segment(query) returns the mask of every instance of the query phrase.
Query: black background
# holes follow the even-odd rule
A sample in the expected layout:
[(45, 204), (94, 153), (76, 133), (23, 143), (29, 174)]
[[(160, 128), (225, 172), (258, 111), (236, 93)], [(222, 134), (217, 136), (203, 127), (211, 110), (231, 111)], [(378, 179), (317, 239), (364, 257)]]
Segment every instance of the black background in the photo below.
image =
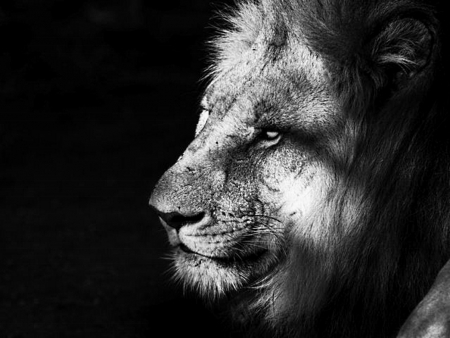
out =
[(214, 33), (212, 14), (223, 7), (224, 1), (192, 0), (186, 1), (102, 0), (3, 0), (0, 4), (0, 330), (0, 337), (173, 337), (177, 336), (218, 337), (227, 335), (227, 328), (192, 297), (182, 297), (182, 288), (171, 283), (167, 260), (162, 259), (168, 250), (165, 232), (147, 204), (152, 188), (166, 169), (172, 165), (193, 137), (203, 83), (199, 82), (207, 60), (205, 40)]

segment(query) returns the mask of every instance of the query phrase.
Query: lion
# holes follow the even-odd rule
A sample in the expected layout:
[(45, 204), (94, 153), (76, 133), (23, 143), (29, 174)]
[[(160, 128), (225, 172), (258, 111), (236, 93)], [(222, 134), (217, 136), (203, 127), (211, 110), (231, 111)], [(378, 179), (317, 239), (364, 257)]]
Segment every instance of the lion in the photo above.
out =
[[(432, 4), (414, 0), (257, 0), (240, 2), (228, 15), (225, 26), (212, 41), (212, 64), (208, 71), (208, 83), (201, 101), (201, 111), (194, 139), (179, 159), (162, 177), (154, 189), (150, 200), (168, 234), (175, 279), (210, 303), (224, 307), (246, 335), (260, 337), (395, 337), (401, 331), (402, 337), (430, 336), (434, 331), (443, 336), (450, 333), (445, 324), (450, 315), (444, 314), (450, 303), (444, 298), (448, 278), (441, 278), (430, 291), (434, 279), (450, 257), (450, 150), (448, 106), (444, 82), (446, 74), (443, 24)], [(436, 320), (421, 321), (431, 308), (440, 313)], [(432, 299), (421, 304), (404, 326), (405, 320), (429, 291)], [(442, 302), (433, 302), (437, 294)]]

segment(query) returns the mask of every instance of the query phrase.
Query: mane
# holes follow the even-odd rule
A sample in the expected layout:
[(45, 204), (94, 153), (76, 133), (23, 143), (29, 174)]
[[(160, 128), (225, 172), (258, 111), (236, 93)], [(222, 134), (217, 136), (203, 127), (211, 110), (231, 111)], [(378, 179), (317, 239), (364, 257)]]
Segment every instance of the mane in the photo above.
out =
[[(339, 188), (324, 207), (325, 211), (313, 221), (327, 223), (337, 233), (349, 230), (349, 235), (340, 243), (333, 243), (340, 253), (334, 257), (324, 257), (329, 265), (323, 266), (312, 257), (308, 264), (324, 270), (322, 275), (332, 287), (324, 290), (326, 302), (321, 299), (306, 299), (297, 286), (305, 281), (299, 257), (305, 260), (305, 251), (293, 253), (288, 270), (278, 271), (257, 286), (242, 296), (251, 312), (260, 316), (265, 324), (274, 328), (287, 327), (283, 334), (307, 330), (312, 323), (318, 328), (317, 337), (333, 336), (333, 332), (344, 332), (343, 337), (367, 337), (384, 336), (402, 323), (430, 286), (437, 272), (450, 255), (450, 157), (448, 103), (444, 90), (448, 73), (445, 62), (447, 47), (440, 44), (447, 36), (435, 10), (430, 4), (409, 0), (386, 1), (382, 0), (317, 0), (263, 0), (242, 2), (226, 16), (227, 25), (212, 42), (214, 59), (208, 74), (214, 79), (238, 62), (239, 55), (250, 49), (260, 34), (264, 34), (268, 44), (283, 49), (283, 40), (294, 35), (313, 53), (324, 59), (336, 97), (346, 113), (346, 124), (341, 131), (341, 140), (356, 134), (357, 146), (351, 153), (330, 153), (328, 161), (339, 174)], [(413, 35), (400, 46), (389, 45), (398, 31), (397, 27), (387, 30), (381, 44), (376, 34), (389, 22), (412, 17), (423, 22), (435, 38), (429, 68), (409, 79), (408, 74), (421, 67), (408, 51), (417, 41)], [(296, 304), (299, 300), (316, 311), (313, 317), (305, 317), (305, 311)], [(407, 81), (407, 85), (398, 88), (392, 80), (394, 71), (403, 75), (399, 81)], [(357, 333), (340, 325), (350, 322), (365, 330)], [(295, 244), (299, 239), (294, 237), (289, 240)], [(324, 284), (316, 281), (319, 288)]]

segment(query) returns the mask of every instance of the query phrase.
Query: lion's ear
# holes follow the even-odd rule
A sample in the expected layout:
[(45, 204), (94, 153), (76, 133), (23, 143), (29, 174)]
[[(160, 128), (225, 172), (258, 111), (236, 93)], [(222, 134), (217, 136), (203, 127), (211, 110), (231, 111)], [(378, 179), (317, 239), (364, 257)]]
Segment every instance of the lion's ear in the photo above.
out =
[(397, 87), (403, 86), (416, 75), (422, 72), (430, 62), (434, 43), (434, 35), (427, 25), (421, 21), (416, 19), (405, 18), (395, 20), (386, 25), (370, 42), (368, 48), (372, 65), (375, 69), (372, 68), (374, 78), (379, 86), (383, 86), (387, 84), (391, 84)]

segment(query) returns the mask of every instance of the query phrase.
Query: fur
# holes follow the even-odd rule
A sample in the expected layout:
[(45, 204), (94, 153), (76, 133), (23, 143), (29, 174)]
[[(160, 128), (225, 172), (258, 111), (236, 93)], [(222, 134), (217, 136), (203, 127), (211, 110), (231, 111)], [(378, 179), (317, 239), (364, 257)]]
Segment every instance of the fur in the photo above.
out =
[[(234, 283), (229, 293), (225, 284), (220, 284), (220, 291), (214, 291), (214, 278), (209, 278), (201, 292), (214, 299), (222, 297), (244, 329), (256, 336), (309, 337), (393, 337), (414, 307), (426, 293), (438, 271), (450, 257), (450, 146), (447, 96), (445, 92), (446, 66), (445, 30), (433, 4), (410, 0), (263, 0), (242, 2), (227, 17), (227, 25), (212, 42), (214, 61), (208, 73), (211, 80), (209, 88), (227, 93), (219, 109), (230, 111), (241, 89), (237, 84), (223, 89), (220, 81), (231, 73), (236, 78), (246, 78), (247, 70), (242, 63), (256, 55), (267, 62), (290, 66), (299, 54), (305, 67), (303, 80), (293, 80), (294, 85), (315, 97), (320, 95), (323, 105), (332, 100), (342, 114), (334, 118), (325, 108), (327, 122), (320, 122), (322, 129), (313, 131), (312, 127), (326, 117), (315, 114), (301, 121), (309, 133), (302, 138), (320, 148), (320, 164), (333, 175), (316, 175), (305, 181), (302, 195), (293, 193), (286, 199), (312, 199), (304, 208), (313, 211), (292, 227), (287, 225), (282, 239), (277, 245), (284, 248), (279, 256), (280, 264), (264, 277), (256, 280), (238, 270), (238, 274), (244, 274), (243, 283)], [(197, 207), (206, 198), (185, 189), (193, 184), (177, 179), (184, 188), (174, 188), (174, 174), (180, 176), (190, 151), (195, 153), (211, 133), (208, 128), (208, 117), (202, 113), (202, 120), (197, 129), (197, 141), (188, 149), (187, 154), (165, 178), (154, 193), (153, 205), (167, 203), (162, 190), (171, 190), (172, 199), (180, 200), (180, 195), (198, 198)], [(216, 146), (207, 149), (209, 158), (214, 165), (229, 166)], [(230, 203), (245, 206), (249, 198), (245, 188), (233, 183), (243, 197)], [(264, 93), (275, 102), (286, 92), (292, 92), (286, 82), (278, 93)], [(198, 286), (209, 272), (205, 271), (189, 283)], [(253, 103), (239, 103), (242, 111), (253, 110)], [(287, 203), (282, 207), (294, 216), (296, 209)], [(288, 159), (283, 158), (280, 167), (293, 167)], [(315, 179), (326, 192), (308, 189), (315, 186)], [(291, 75), (282, 73), (276, 80), (281, 82)], [(272, 106), (259, 104), (258, 110), (270, 110)], [(214, 272), (215, 278), (226, 281), (221, 274)], [(205, 111), (213, 110), (210, 103), (205, 103)], [(231, 159), (239, 158), (239, 152), (234, 152)], [(205, 191), (222, 188), (208, 186)], [(309, 110), (307, 101), (301, 110)], [(155, 206), (162, 215), (162, 206)], [(236, 123), (230, 121), (230, 131)]]
[[(436, 14), (430, 4), (412, 1), (328, 1), (277, 0), (278, 1), (242, 2), (229, 19), (231, 29), (223, 31), (213, 43), (216, 54), (212, 77), (219, 76), (238, 60), (242, 51), (252, 46), (262, 29), (274, 31), (279, 36), (270, 38), (280, 40), (280, 36), (294, 35), (302, 37), (310, 49), (325, 59), (335, 91), (352, 120), (352, 131), (359, 139), (355, 153), (339, 159), (345, 169), (341, 188), (328, 207), (333, 217), (329, 220), (336, 224), (362, 222), (365, 228), (355, 230), (357, 239), (350, 242), (336, 262), (341, 267), (330, 278), (334, 288), (325, 307), (312, 319), (320, 329), (314, 337), (379, 337), (392, 336), (414, 305), (425, 293), (438, 270), (449, 257), (449, 184), (450, 180), (448, 124), (446, 95), (443, 91), (442, 52), (440, 29)], [(271, 279), (266, 298), (258, 299), (251, 311), (266, 313), (266, 321), (275, 328), (285, 327), (283, 335), (295, 330), (305, 311), (301, 308), (298, 314), (268, 311), (280, 285), (298, 284), (295, 274), (285, 273)], [(416, 34), (413, 21), (405, 25), (400, 22), (404, 18), (418, 19), (423, 25)], [(392, 89), (396, 80), (412, 82), (400, 90)], [(301, 293), (285, 298), (285, 302), (300, 302)], [(421, 39), (433, 39), (433, 45), (417, 46)], [(424, 74), (414, 75), (425, 63), (430, 64)], [(350, 322), (360, 329), (355, 332), (345, 325)], [(291, 311), (296, 308), (295, 304), (284, 304)], [(354, 191), (363, 191), (364, 196), (354, 196)], [(393, 79), (393, 72), (399, 72), (400, 79)], [(429, 37), (419, 36), (425, 28)], [(291, 278), (287, 282), (277, 278)], [(434, 58), (425, 61), (421, 58)]]

